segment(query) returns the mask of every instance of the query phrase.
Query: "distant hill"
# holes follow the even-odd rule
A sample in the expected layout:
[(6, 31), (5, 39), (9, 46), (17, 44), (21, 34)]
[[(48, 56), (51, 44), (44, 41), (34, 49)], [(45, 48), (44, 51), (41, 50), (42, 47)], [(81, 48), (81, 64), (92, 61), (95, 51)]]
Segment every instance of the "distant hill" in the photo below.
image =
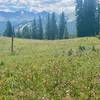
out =
[[(12, 12), (8, 12), (0, 11), (0, 33), (4, 33), (3, 32), (5, 29), (6, 21), (10, 20), (15, 28), (23, 27), (24, 26), (31, 23), (35, 16), (37, 19), (39, 15), (42, 16), (43, 21), (43, 25), (45, 28), (45, 23), (46, 23), (45, 19), (48, 13), (49, 12), (44, 11), (42, 12), (38, 12), (34, 11), (32, 12), (21, 10), (20, 11)], [(68, 22), (68, 29), (69, 33), (76, 33), (76, 26), (75, 21), (70, 21), (72, 22)], [(57, 15), (58, 17), (60, 16), (58, 15)]]

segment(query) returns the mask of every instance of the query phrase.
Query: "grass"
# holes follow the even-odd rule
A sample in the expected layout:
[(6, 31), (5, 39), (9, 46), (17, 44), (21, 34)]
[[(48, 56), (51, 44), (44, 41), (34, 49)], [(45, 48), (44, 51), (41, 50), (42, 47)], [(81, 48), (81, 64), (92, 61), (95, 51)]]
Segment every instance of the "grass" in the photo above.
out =
[(15, 39), (14, 44), (14, 52), (13, 54), (10, 52), (11, 40), (8, 38), (1, 37), (0, 40), (0, 100), (100, 100), (100, 40), (96, 38), (81, 38), (77, 39), (61, 40), (51, 41), (43, 40), (45, 41), (33, 40)]

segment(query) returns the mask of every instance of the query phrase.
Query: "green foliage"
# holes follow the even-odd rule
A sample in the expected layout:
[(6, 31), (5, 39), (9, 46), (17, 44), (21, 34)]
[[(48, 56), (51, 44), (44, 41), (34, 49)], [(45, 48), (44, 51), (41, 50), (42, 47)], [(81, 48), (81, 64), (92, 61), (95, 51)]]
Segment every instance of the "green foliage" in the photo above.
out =
[(91, 50), (96, 52), (96, 49), (94, 45), (92, 48), (93, 49)]
[(43, 39), (44, 38), (43, 29), (42, 23), (41, 16), (39, 16), (39, 20), (38, 29), (38, 33), (37, 31), (38, 35), (37, 38), (39, 39)]
[(60, 16), (59, 29), (59, 38), (62, 39), (63, 39), (65, 27), (66, 24), (65, 15), (63, 11)]
[(4, 65), (4, 62), (2, 60), (0, 63), (0, 66)]
[(58, 27), (57, 26), (55, 13), (52, 13), (51, 19), (51, 23), (50, 26), (51, 30), (50, 39), (53, 40), (58, 38)]
[(97, 14), (96, 7), (97, 9), (96, 0), (83, 0), (85, 1), (81, 0), (77, 0), (76, 12), (77, 18), (77, 28), (78, 36), (80, 37), (91, 36), (95, 36), (97, 32), (98, 28), (96, 27), (98, 27)]
[(85, 46), (79, 46), (79, 51), (83, 51), (82, 52), (86, 50)]
[(45, 33), (45, 37), (46, 39), (50, 39), (50, 14), (48, 13), (46, 26)]
[(73, 54), (73, 50), (71, 48), (68, 52), (68, 56), (74, 55)]
[(10, 37), (15, 35), (14, 32), (14, 30), (10, 21), (7, 21), (6, 26), (5, 33), (4, 31), (4, 36), (6, 36)]

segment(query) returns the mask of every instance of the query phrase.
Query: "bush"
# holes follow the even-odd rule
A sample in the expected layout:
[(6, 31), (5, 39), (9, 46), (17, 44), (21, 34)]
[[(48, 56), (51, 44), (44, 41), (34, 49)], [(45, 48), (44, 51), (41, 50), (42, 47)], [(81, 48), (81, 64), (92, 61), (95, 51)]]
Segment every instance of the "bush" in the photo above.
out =
[(86, 50), (85, 46), (79, 46), (79, 51), (83, 51), (82, 52)]
[(73, 54), (73, 50), (71, 48), (68, 52), (68, 56), (74, 55)]
[(5, 64), (4, 63), (2, 60), (0, 63), (1, 66)]
[(95, 36), (99, 39), (100, 39), (100, 35)]
[(94, 45), (92, 48), (93, 49), (91, 50), (96, 52), (96, 49)]

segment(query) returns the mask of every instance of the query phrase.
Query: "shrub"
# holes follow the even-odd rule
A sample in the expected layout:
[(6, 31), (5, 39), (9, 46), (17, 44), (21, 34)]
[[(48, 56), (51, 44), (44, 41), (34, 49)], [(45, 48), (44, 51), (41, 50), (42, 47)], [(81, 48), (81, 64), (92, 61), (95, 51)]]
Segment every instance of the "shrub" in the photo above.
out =
[(4, 63), (2, 60), (0, 63), (1, 66), (5, 64)]
[(73, 50), (71, 48), (68, 52), (68, 56), (74, 55), (73, 54)]
[(82, 52), (86, 50), (85, 46), (79, 46), (79, 51), (83, 51)]
[(91, 50), (96, 52), (96, 49), (94, 45), (92, 48), (93, 49)]

